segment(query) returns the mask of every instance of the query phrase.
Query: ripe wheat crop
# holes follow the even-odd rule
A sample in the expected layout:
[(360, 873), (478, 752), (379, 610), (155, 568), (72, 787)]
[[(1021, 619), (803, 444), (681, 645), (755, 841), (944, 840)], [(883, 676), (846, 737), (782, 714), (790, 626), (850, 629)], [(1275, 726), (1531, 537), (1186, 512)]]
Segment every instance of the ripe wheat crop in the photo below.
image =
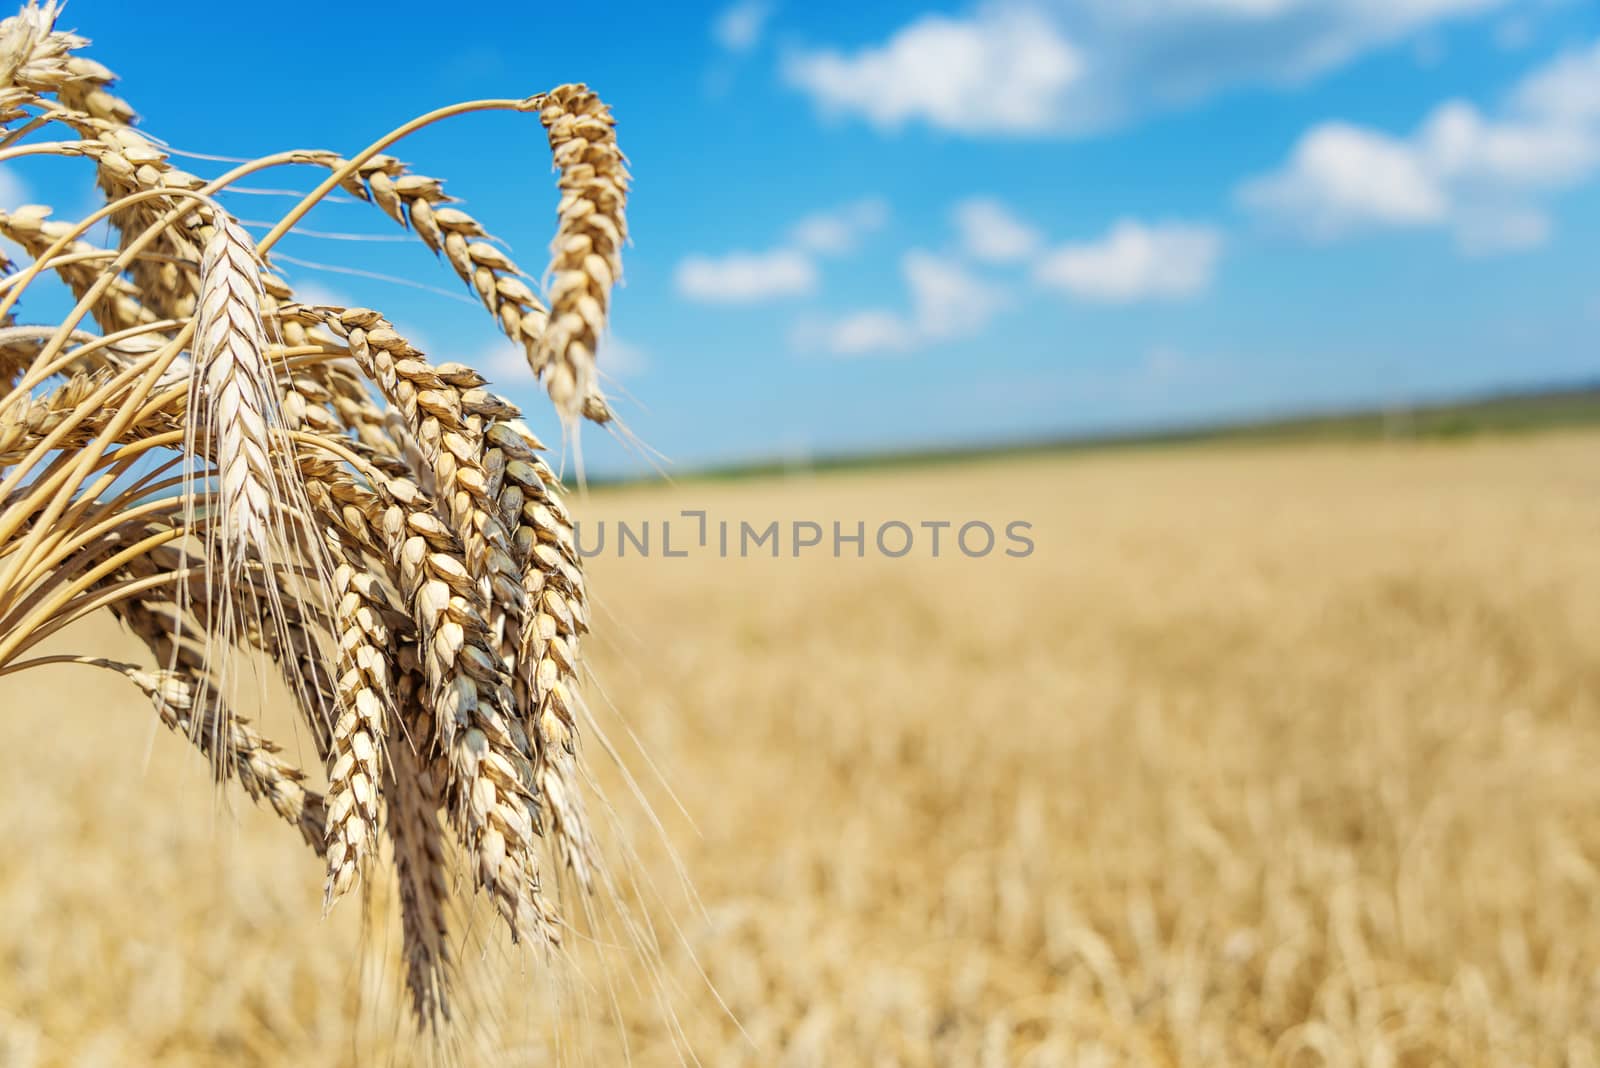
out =
[[(448, 106), (403, 125), (353, 156), (298, 148), (255, 159), (210, 180), (182, 171), (112, 89), (112, 72), (81, 53), (88, 41), (57, 28), (58, 5), (45, 0), (0, 23), (0, 162), (54, 155), (91, 167), (105, 204), (79, 221), (56, 221), (47, 205), (0, 209), (0, 232), (28, 255), (0, 280), (0, 675), (66, 662), (118, 673), (150, 699), (162, 723), (189, 739), (215, 773), (283, 817), (326, 861), (327, 908), (358, 886), (387, 833), (401, 894), (407, 982), (420, 1024), (435, 1026), (449, 1014), (451, 872), (465, 870), (516, 939), (557, 947), (566, 925), (551, 869), (585, 892), (605, 875), (585, 813), (585, 775), (578, 756), (580, 645), (591, 615), (561, 484), (517, 410), (467, 365), (432, 362), (377, 310), (304, 303), (270, 264), (271, 249), (320, 202), (339, 191), (376, 206), (442, 258), (522, 351), (564, 423), (611, 420), (594, 365), (626, 236), (627, 173), (609, 109), (581, 84), (520, 98)], [(546, 304), (480, 222), (453, 205), (440, 180), (415, 173), (385, 152), (414, 130), (477, 110), (541, 123), (559, 173), (560, 198)], [(317, 794), (279, 746), (233, 712), (236, 694), (261, 664), (283, 674), (322, 765), (328, 790)], [(274, 168), (314, 168), (319, 181), (257, 241), (223, 203), (233, 185)], [(146, 664), (37, 648), (75, 620), (109, 610), (150, 652)], [(56, 279), (76, 302), (58, 321), (27, 321), (20, 302), (41, 279)], [(84, 235), (107, 221), (114, 247), (96, 247)]]
[[(584, 649), (617, 712), (591, 687), (590, 749), (625, 717), (673, 790), (638, 776), (666, 835), (635, 805), (605, 823), (604, 853), (638, 843), (628, 873), (667, 891), (677, 879), (672, 842), (704, 908), (658, 897), (629, 904), (661, 937), (662, 997), (577, 916), (561, 951), (577, 968), (533, 967), (505, 944), (483, 895), (446, 897), (428, 873), (462, 871), (422, 789), (389, 796), (380, 854), (397, 856), (404, 877), (364, 881), (379, 926), (346, 904), (322, 918), (316, 864), (269, 807), (296, 798), (272, 761), (295, 755), (292, 696), (275, 683), (254, 724), (286, 746), (272, 755), (243, 730), (225, 740), (264, 795), (219, 825), (202, 765), (182, 738), (150, 722), (118, 676), (63, 664), (0, 679), (0, 1066), (38, 1068), (87, 1064), (417, 1066), (440, 1063), (405, 1028), (404, 974), (431, 974), (404, 944), (447, 947), (454, 971), (452, 1037), (462, 1065), (825, 1066), (1591, 1068), (1600, 1063), (1600, 777), (1600, 554), (1599, 435), (1590, 432), (1449, 442), (1150, 449), (780, 480), (607, 489), (584, 500), (582, 545), (606, 522), (614, 536), (587, 565), (608, 620)], [(1028, 518), (1038, 547), (1028, 558), (874, 554), (718, 555), (714, 524), (821, 516), (865, 521)], [(708, 512), (709, 547), (674, 560), (616, 552), (616, 528), (675, 517), (674, 545), (696, 544), (686, 508)], [(102, 614), (54, 640), (134, 661), (139, 644)], [(625, 796), (622, 767), (596, 758), (594, 798)], [(394, 746), (383, 770), (403, 782), (419, 776), (411, 747)], [(575, 972), (591, 977), (586, 1007), (550, 988)]]

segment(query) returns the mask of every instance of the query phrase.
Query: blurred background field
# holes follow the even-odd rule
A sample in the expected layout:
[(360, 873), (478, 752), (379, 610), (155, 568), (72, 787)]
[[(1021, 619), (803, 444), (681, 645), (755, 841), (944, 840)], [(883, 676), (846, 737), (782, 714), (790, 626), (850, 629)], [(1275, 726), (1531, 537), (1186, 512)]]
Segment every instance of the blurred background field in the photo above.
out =
[[(591, 737), (586, 744), (636, 854), (631, 908), (663, 945), (655, 984), (614, 928), (598, 952), (575, 936), (570, 965), (511, 951), (481, 916), (458, 944), (473, 1021), (440, 1050), (407, 1034), (387, 887), (320, 920), (320, 865), (289, 832), (238, 797), (219, 807), (200, 760), (156, 725), (140, 695), (89, 669), (40, 669), (0, 687), (0, 1065), (542, 1064), (871, 1065), (1600, 1065), (1600, 775), (1600, 434), (1571, 430), (1518, 437), (1119, 449), (908, 469), (596, 490), (581, 507), (584, 523), (673, 519), (682, 508), (751, 521), (1031, 521), (1033, 555), (866, 557), (593, 559), (597, 611), (591, 704), (642, 785), (700, 898), (688, 901), (658, 835)], [(133, 657), (136, 649), (108, 620), (83, 628), (79, 645)], [(276, 733), (291, 731), (269, 697), (263, 721)]]

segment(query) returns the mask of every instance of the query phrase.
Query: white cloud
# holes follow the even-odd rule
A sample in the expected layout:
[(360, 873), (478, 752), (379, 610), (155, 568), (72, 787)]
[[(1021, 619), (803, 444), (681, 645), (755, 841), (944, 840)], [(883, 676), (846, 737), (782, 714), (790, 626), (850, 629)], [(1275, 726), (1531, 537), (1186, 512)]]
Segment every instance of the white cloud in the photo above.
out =
[(979, 335), (1008, 302), (1003, 291), (973, 274), (960, 263), (924, 250), (911, 250), (902, 257), (901, 268), (910, 303), (909, 314), (885, 309), (868, 309), (831, 321), (803, 322), (793, 335), (796, 348), (819, 349), (838, 355), (859, 355), (901, 352), (927, 345)]
[(817, 258), (841, 255), (854, 249), (862, 236), (885, 226), (890, 211), (886, 200), (869, 196), (836, 209), (807, 216), (791, 227), (788, 243), (762, 252), (738, 251), (719, 256), (692, 254), (679, 262), (674, 276), (679, 294), (694, 300), (712, 303), (755, 303), (813, 293), (821, 282)]
[(971, 136), (1053, 135), (1089, 132), (1147, 112), (1167, 110), (1234, 86), (1301, 83), (1371, 50), (1398, 42), (1446, 21), (1509, 6), (1515, 0), (982, 0), (962, 15), (924, 15), (892, 32), (883, 42), (851, 52), (823, 48), (797, 50), (785, 58), (784, 77), (828, 112), (858, 115), (885, 129), (914, 121)]
[(1400, 227), (1449, 227), (1463, 250), (1479, 254), (1529, 248), (1545, 242), (1551, 229), (1539, 201), (1551, 191), (1578, 185), (1600, 171), (1600, 41), (1559, 57), (1522, 80), (1493, 116), (1464, 101), (1448, 101), (1435, 107), (1409, 136), (1401, 137), (1341, 122), (1322, 123), (1303, 134), (1283, 168), (1240, 185), (1239, 198), (1246, 207), (1311, 239), (1327, 240), (1363, 230)]
[(1292, 221), (1309, 236), (1326, 241), (1367, 223), (1401, 226), (1427, 225), (1441, 220), (1447, 211), (1447, 196), (1407, 144), (1377, 132), (1346, 124), (1329, 122), (1313, 129), (1299, 141), (1287, 166), (1281, 172), (1247, 182), (1240, 189), (1240, 199), (1248, 208)]
[(760, 42), (773, 11), (772, 5), (762, 0), (741, 0), (721, 12), (712, 22), (712, 36), (721, 47), (729, 52), (744, 53), (753, 50)]
[[(1584, 124), (1550, 120), (1539, 115), (1513, 116), (1501, 121), (1490, 121), (1471, 105), (1456, 100), (1437, 107), (1416, 136), (1415, 153), (1424, 166), (1446, 181), (1458, 179), (1497, 186), (1560, 187), (1582, 179), (1600, 160), (1600, 136)], [(1600, 93), (1600, 77), (1596, 77), (1595, 91)]]
[(766, 252), (735, 252), (722, 256), (691, 255), (678, 264), (675, 276), (678, 291), (689, 299), (713, 303), (755, 303), (781, 297), (805, 295), (817, 289), (819, 277), (815, 264), (807, 255), (797, 250), (781, 248)]
[(1155, 299), (1179, 299), (1198, 295), (1210, 285), (1221, 250), (1223, 237), (1215, 227), (1184, 223), (1145, 223), (1127, 218), (1116, 223), (1102, 240), (1063, 246), (1046, 254), (1035, 267), (1035, 279), (1042, 284), (1061, 289), (1084, 300), (1118, 303)]
[(915, 325), (921, 338), (932, 341), (941, 341), (973, 336), (979, 333), (1005, 304), (1005, 297), (999, 290), (980, 279), (959, 263), (922, 250), (911, 250), (902, 258), (902, 271), (910, 293)]
[(1511, 106), (1516, 111), (1526, 115), (1546, 117), (1552, 121), (1591, 125), (1600, 122), (1600, 40), (1587, 47), (1566, 52), (1527, 77), (1512, 93)]
[(1082, 74), (1083, 58), (1043, 13), (1009, 7), (991, 8), (968, 20), (927, 14), (895, 33), (885, 44), (848, 56), (836, 51), (800, 52), (787, 57), (784, 70), (787, 81), (811, 94), (827, 111), (862, 114), (879, 127), (897, 127), (914, 118), (967, 134), (1035, 132), (1049, 127), (1066, 92)]
[(957, 204), (953, 214), (963, 247), (967, 254), (982, 262), (1003, 263), (1026, 260), (1036, 252), (1042, 241), (1040, 233), (1016, 217), (998, 200), (986, 197), (974, 197)]
[(812, 333), (816, 341), (829, 351), (839, 355), (854, 355), (904, 351), (915, 346), (918, 339), (916, 327), (900, 314), (882, 309), (875, 309), (852, 314), (830, 324), (823, 324)]
[(979, 275), (962, 256), (997, 264), (1031, 263), (1034, 280), (1086, 300), (1115, 303), (1192, 297), (1209, 287), (1222, 247), (1222, 233), (1214, 227), (1195, 223), (1119, 221), (1100, 241), (1043, 249), (1043, 235), (1016, 218), (997, 200), (979, 197), (958, 203), (952, 211), (962, 238), (962, 255), (944, 255), (921, 249), (907, 251), (900, 262), (908, 309), (868, 308), (838, 318), (803, 320), (791, 334), (794, 348), (849, 356), (906, 352), (931, 345), (979, 336), (1012, 301), (1005, 289)]
[(854, 250), (862, 236), (881, 229), (887, 222), (890, 214), (888, 203), (884, 199), (875, 197), (861, 199), (830, 212), (821, 212), (806, 216), (790, 230), (793, 243), (802, 249), (820, 255), (840, 255)]

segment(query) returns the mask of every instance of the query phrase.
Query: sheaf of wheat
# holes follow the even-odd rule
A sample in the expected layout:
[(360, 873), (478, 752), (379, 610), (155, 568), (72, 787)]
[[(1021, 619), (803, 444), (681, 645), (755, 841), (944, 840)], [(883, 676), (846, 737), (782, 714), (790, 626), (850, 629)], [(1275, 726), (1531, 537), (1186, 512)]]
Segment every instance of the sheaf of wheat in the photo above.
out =
[[(160, 141), (141, 132), (106, 68), (81, 54), (86, 40), (57, 28), (58, 5), (34, 1), (0, 24), (0, 162), (44, 154), (72, 158), (93, 171), (105, 205), (78, 221), (55, 219), (45, 205), (0, 207), (0, 233), (27, 253), (0, 282), (0, 674), (63, 661), (119, 673), (151, 702), (162, 724), (190, 739), (216, 774), (284, 818), (325, 860), (329, 907), (367, 875), (387, 836), (399, 889), (407, 982), (419, 1023), (434, 1027), (450, 1016), (449, 872), (466, 871), (514, 937), (554, 946), (567, 926), (547, 875), (554, 866), (588, 889), (601, 863), (587, 819), (579, 745), (581, 644), (590, 622), (587, 591), (561, 483), (517, 411), (468, 366), (430, 360), (377, 310), (304, 303), (270, 265), (272, 248), (320, 201), (339, 191), (376, 206), (442, 258), (525, 355), (564, 423), (612, 418), (593, 366), (620, 267), (629, 179), (609, 109), (583, 85), (443, 108), (398, 128), (355, 156), (298, 149), (259, 158), (208, 181), (174, 167)], [(415, 173), (385, 151), (413, 131), (467, 112), (496, 110), (539, 123), (552, 149), (561, 196), (547, 293), (542, 300), (480, 222), (453, 205), (440, 180)], [(232, 712), (235, 660), (269, 663), (286, 678), (327, 775), (321, 796), (274, 742)], [(274, 168), (312, 169), (318, 184), (256, 240), (227, 209), (229, 189)], [(37, 645), (74, 620), (109, 611), (150, 650), (147, 663), (38, 652)], [(58, 278), (77, 302), (58, 322), (29, 322), (18, 301), (43, 276)], [(116, 239), (102, 249), (85, 236), (105, 221)]]

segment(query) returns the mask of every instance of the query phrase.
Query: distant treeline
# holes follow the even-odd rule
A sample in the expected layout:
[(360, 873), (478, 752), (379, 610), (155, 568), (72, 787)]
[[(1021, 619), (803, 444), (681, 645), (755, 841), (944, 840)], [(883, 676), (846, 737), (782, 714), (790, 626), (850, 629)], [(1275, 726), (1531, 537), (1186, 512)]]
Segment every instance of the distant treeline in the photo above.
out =
[[(1450, 439), (1488, 433), (1511, 433), (1600, 424), (1600, 385), (1599, 381), (1581, 385), (1488, 395), (1412, 405), (1312, 413), (1121, 432), (1095, 433), (954, 448), (947, 447), (815, 456), (803, 460), (768, 460), (671, 472), (674, 481), (749, 479), (797, 474), (919, 466), (975, 460), (994, 460), (1113, 448), (1215, 443), (1257, 443), (1303, 441), (1352, 441), (1382, 439)], [(602, 478), (590, 480), (593, 486), (622, 485), (658, 479)]]

